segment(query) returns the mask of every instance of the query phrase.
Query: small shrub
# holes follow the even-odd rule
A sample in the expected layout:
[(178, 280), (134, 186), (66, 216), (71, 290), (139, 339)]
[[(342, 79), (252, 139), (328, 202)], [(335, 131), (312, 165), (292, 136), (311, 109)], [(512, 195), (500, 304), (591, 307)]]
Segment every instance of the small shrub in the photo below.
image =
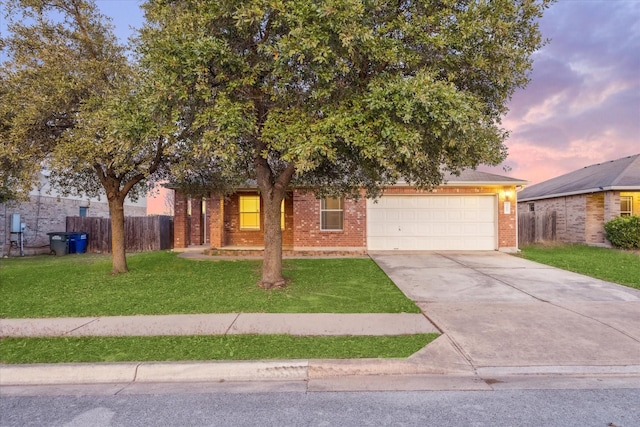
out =
[(617, 217), (607, 222), (604, 227), (606, 232), (607, 239), (615, 246), (626, 249), (635, 249), (640, 248), (640, 216), (632, 215), (634, 216)]

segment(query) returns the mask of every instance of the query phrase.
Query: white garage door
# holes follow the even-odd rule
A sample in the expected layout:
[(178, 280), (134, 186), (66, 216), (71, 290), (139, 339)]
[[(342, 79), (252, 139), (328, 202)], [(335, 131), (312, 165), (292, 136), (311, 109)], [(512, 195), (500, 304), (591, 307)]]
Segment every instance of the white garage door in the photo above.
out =
[(490, 195), (482, 196), (475, 195), (459, 196), (441, 195), (443, 196), (383, 196), (375, 203), (371, 200), (367, 200), (367, 238), (369, 250), (494, 250), (496, 246), (496, 204), (495, 197)]

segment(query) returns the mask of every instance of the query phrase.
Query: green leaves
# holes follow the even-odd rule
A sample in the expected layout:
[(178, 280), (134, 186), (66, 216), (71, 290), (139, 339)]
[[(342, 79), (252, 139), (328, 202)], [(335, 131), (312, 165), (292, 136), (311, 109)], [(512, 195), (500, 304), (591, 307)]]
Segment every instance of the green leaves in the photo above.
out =
[(630, 216), (619, 216), (605, 223), (604, 226), (607, 238), (614, 246), (626, 249), (636, 249), (640, 248), (640, 216), (636, 215)]
[[(549, 2), (543, 1), (442, 2), (328, 1), (323, 2), (254, 0), (241, 2), (178, 1), (169, 3), (151, 2), (145, 6), (149, 23), (142, 32), (141, 61), (166, 79), (165, 90), (175, 93), (175, 99), (198, 112), (189, 125), (203, 135), (203, 147), (232, 163), (256, 156), (296, 165), (296, 179), (314, 181), (313, 173), (327, 174), (326, 162), (368, 164), (382, 175), (410, 178), (419, 184), (438, 183), (438, 176), (419, 176), (440, 170), (435, 164), (454, 170), (483, 163), (498, 164), (504, 157), (505, 132), (496, 125), (513, 90), (526, 84), (531, 53), (541, 45), (536, 20)], [(341, 186), (347, 177), (335, 175)]]

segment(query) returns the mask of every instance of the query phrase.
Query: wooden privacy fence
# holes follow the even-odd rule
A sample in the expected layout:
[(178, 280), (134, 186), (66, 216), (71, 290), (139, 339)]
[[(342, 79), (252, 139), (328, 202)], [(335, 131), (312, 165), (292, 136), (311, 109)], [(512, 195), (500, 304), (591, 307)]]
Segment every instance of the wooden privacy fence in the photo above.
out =
[[(173, 216), (148, 216), (146, 217), (125, 217), (125, 247), (128, 252), (161, 250), (172, 248), (173, 240)], [(110, 218), (90, 217), (66, 217), (66, 232), (88, 232), (87, 252), (98, 253), (111, 253), (111, 229)]]
[(519, 212), (518, 217), (518, 239), (520, 245), (525, 245), (543, 241), (552, 241), (556, 240), (556, 211), (549, 212)]

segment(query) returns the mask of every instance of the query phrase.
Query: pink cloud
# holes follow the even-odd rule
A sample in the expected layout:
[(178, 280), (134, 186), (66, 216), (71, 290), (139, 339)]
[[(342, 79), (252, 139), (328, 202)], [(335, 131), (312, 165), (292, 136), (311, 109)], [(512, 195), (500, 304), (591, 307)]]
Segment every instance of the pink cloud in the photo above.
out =
[[(510, 104), (510, 110), (502, 124), (511, 133), (507, 143), (510, 155), (503, 165), (512, 168), (508, 175), (528, 180), (533, 184), (592, 164), (640, 153), (640, 43), (640, 2), (630, 1), (615, 2), (595, 0), (587, 2), (562, 1), (552, 5), (541, 22), (542, 34), (552, 40), (536, 56), (529, 86), (515, 94)], [(482, 168), (497, 173), (502, 172), (501, 168)]]

